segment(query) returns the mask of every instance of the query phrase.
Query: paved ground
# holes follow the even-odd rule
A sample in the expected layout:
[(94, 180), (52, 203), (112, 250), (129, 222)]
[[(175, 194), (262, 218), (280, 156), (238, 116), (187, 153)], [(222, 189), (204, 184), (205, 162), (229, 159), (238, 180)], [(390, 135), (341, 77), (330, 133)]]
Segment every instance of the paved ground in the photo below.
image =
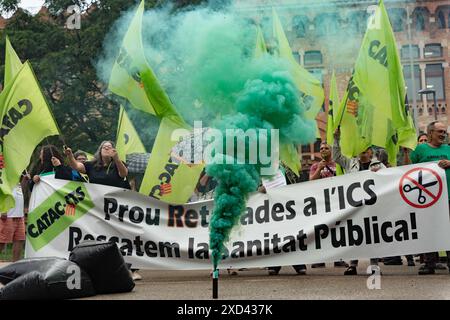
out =
[[(358, 269), (359, 274), (355, 276), (343, 276), (344, 268), (335, 268), (329, 263), (326, 268), (312, 269), (308, 267), (307, 275), (302, 276), (296, 275), (292, 267), (283, 267), (278, 276), (268, 276), (266, 270), (254, 269), (239, 272), (238, 276), (231, 276), (222, 271), (219, 281), (219, 299), (251, 300), (256, 299), (270, 300), (277, 299), (285, 300), (290, 299), (400, 299), (445, 299), (450, 300), (450, 275), (448, 270), (438, 270), (436, 275), (426, 276), (417, 276), (418, 262), (416, 267), (398, 266), (385, 266), (381, 264), (382, 275), (380, 280), (381, 289), (368, 290), (367, 285), (368, 275), (364, 274), (369, 263), (362, 261)], [(173, 300), (212, 299), (212, 282), (207, 271), (155, 271), (141, 270), (143, 280), (136, 282), (136, 286), (132, 293), (121, 294), (99, 295), (89, 298), (94, 300), (115, 299), (155, 299), (162, 300), (169, 299)]]

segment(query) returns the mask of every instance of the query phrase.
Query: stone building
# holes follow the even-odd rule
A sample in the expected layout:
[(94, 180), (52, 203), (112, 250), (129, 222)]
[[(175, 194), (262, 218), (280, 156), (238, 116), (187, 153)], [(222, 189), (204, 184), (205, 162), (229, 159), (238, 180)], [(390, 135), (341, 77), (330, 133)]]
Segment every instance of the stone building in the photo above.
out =
[[(272, 26), (271, 15), (272, 7), (275, 7), (282, 22), (293, 52), (299, 63), (315, 75), (323, 84), (326, 97), (322, 112), (318, 115), (317, 120), (322, 139), (325, 139), (328, 104), (329, 83), (333, 70), (336, 74), (339, 96), (342, 98), (352, 71), (366, 29), (367, 19), (371, 11), (371, 6), (376, 5), (378, 1), (370, 0), (232, 0), (244, 18), (253, 20), (261, 25), (266, 35), (270, 35)], [(425, 131), (426, 125), (436, 118), (450, 126), (449, 108), (450, 104), (450, 0), (384, 0), (395, 35), (404, 71), (410, 109), (415, 114), (416, 126), (420, 131)], [(305, 177), (311, 164), (320, 157), (319, 151), (320, 139), (313, 144), (302, 146), (302, 161)], [(417, 94), (420, 89), (431, 89), (435, 91), (436, 105), (432, 94)], [(48, 10), (43, 6), (38, 13), (44, 19), (48, 19)], [(6, 20), (0, 16), (0, 30), (5, 27)]]
[[(323, 109), (317, 119), (322, 138), (325, 139), (329, 84), (333, 70), (336, 74), (339, 97), (343, 96), (363, 38), (371, 8), (379, 1), (357, 0), (234, 0), (241, 14), (261, 25), (266, 34), (270, 34), (272, 5), (277, 10), (297, 61), (319, 78), (324, 86), (326, 97)], [(419, 130), (424, 131), (427, 124), (436, 118), (450, 126), (449, 110), (450, 102), (450, 49), (450, 0), (426, 0), (385, 0), (384, 2), (393, 28), (404, 71), (410, 109), (415, 114)], [(305, 173), (313, 162), (319, 157), (319, 140), (314, 144), (302, 147), (302, 162)], [(417, 94), (420, 89), (431, 89), (435, 91), (437, 106), (435, 106), (433, 94)]]

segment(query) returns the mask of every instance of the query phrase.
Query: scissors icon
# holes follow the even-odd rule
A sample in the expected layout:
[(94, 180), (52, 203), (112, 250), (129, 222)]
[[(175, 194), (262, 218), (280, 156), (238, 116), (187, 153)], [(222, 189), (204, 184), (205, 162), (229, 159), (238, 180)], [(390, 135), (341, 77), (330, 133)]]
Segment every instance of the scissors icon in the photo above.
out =
[[(407, 193), (413, 190), (418, 189), (419, 191), (418, 201), (420, 204), (424, 204), (426, 201), (426, 197), (422, 194), (423, 190), (417, 186), (412, 187), (412, 186), (408, 184), (403, 186), (403, 191)], [(437, 181), (430, 182), (425, 184), (422, 183), (423, 178), (422, 177), (422, 170), (420, 170), (418, 176), (418, 184), (422, 186), (424, 188), (426, 188), (434, 185), (437, 184)]]

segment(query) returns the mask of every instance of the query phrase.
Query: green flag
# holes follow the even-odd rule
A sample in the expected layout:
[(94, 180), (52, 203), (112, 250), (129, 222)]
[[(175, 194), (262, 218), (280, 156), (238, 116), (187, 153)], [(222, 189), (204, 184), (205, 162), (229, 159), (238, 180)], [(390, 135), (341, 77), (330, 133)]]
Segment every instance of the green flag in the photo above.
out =
[(373, 15), (369, 20), (369, 24), (356, 62), (353, 74), (349, 82), (339, 113), (335, 119), (335, 127), (340, 123), (341, 131), (341, 145), (342, 153), (349, 157), (355, 156), (372, 145), (380, 146), (386, 149), (391, 164), (396, 165), (396, 155), (398, 151), (398, 130), (408, 126), (408, 119), (404, 108), (405, 94), (405, 87), (401, 65), (397, 50), (394, 35), (383, 2), (381, 1)]
[(331, 146), (333, 145), (334, 139), (335, 124), (334, 117), (333, 115), (336, 110), (339, 109), (340, 102), (337, 87), (336, 79), (334, 69), (333, 71), (330, 83), (329, 96), (329, 104), (327, 120), (327, 143)]
[(155, 107), (156, 114), (161, 120), (160, 126), (143, 179), (139, 192), (153, 197), (166, 202), (180, 204), (187, 202), (192, 195), (196, 186), (201, 172), (204, 166), (200, 164), (191, 165), (178, 161), (172, 157), (171, 152), (177, 141), (172, 139), (173, 130), (182, 129), (190, 130), (190, 128), (178, 113), (165, 92), (151, 69), (141, 72), (141, 75), (147, 97)]
[(298, 151), (295, 145), (291, 144), (281, 144), (280, 149), (280, 154), (279, 156), (281, 161), (288, 167), (298, 176), (301, 169), (301, 163)]
[(411, 114), (408, 113), (408, 125), (405, 127), (400, 128), (398, 131), (398, 142), (399, 146), (407, 147), (408, 148), (413, 150), (416, 148), (417, 144), (417, 138), (416, 129)]
[(12, 46), (9, 40), (9, 36), (6, 36), (6, 40), (5, 61), (5, 70), (4, 83), (4, 87), (10, 84), (18, 72), (19, 72), (23, 65), (20, 60)]
[(161, 119), (160, 127), (152, 150), (150, 159), (146, 169), (141, 187), (139, 192), (156, 198), (166, 202), (179, 204), (187, 202), (192, 195), (204, 166), (203, 164), (188, 165), (185, 163), (174, 164), (174, 160), (171, 156), (171, 150), (177, 142), (171, 139), (173, 131), (179, 129), (191, 129), (177, 111), (167, 94), (161, 86), (152, 69), (149, 67), (140, 73), (145, 92), (148, 99), (154, 108), (156, 116)]
[(144, 153), (146, 152), (145, 148), (140, 139), (139, 136), (129, 118), (124, 108), (120, 106), (119, 122), (118, 127), (116, 142), (116, 149), (119, 155), (119, 157), (122, 161), (126, 161), (126, 155), (133, 153)]
[[(279, 154), (280, 160), (290, 169), (298, 176), (301, 168), (301, 164), (297, 150), (297, 148), (292, 144), (287, 145), (283, 143), (280, 147)], [(254, 58), (258, 59), (267, 53), (267, 47), (265, 42), (263, 33), (260, 27), (258, 25), (257, 27), (256, 40), (256, 44), (254, 54)]]
[(254, 53), (254, 57), (257, 58), (261, 57), (262, 56), (267, 53), (267, 48), (263, 34), (263, 33), (260, 27), (258, 25), (256, 28), (256, 44)]
[(155, 115), (161, 120), (160, 126), (143, 179), (139, 192), (152, 196), (163, 201), (175, 203), (185, 203), (193, 193), (204, 165), (195, 165), (189, 166), (184, 164), (172, 165), (170, 151), (177, 141), (171, 141), (171, 136), (173, 131), (181, 128), (190, 129), (184, 120), (178, 113), (147, 62), (144, 55), (141, 32), (142, 28), (142, 18), (144, 11), (144, 1), (142, 1), (131, 23), (122, 45), (121, 51), (112, 71), (109, 88), (112, 92), (127, 99), (134, 107)]
[(142, 40), (142, 20), (144, 9), (144, 1), (141, 1), (136, 13), (124, 38), (119, 54), (113, 67), (109, 81), (108, 89), (117, 95), (125, 98), (130, 102), (132, 106), (143, 111), (151, 114), (155, 114), (154, 108), (148, 99), (145, 93), (140, 75), (140, 72), (150, 68), (145, 58)]
[(173, 131), (180, 128), (179, 123), (173, 120), (169, 117), (164, 117), (161, 122), (159, 130), (154, 144), (149, 162), (139, 192), (169, 203), (180, 204), (186, 203), (193, 193), (204, 166), (199, 164), (193, 165), (181, 162), (171, 155), (172, 149), (178, 141), (172, 141), (172, 135)]
[(35, 148), (45, 137), (59, 134), (58, 128), (51, 112), (41, 91), (30, 64), (26, 62), (9, 85), (6, 86), (0, 96), (1, 116), (3, 126), (0, 131), (0, 150), (2, 150), (3, 164), (0, 168), (0, 212), (4, 212), (15, 206), (12, 190), (19, 181), (22, 172), (26, 169)]
[(310, 119), (315, 119), (322, 106), (324, 99), (324, 92), (320, 81), (305, 69), (297, 63), (293, 55), (287, 38), (282, 27), (282, 25), (274, 8), (273, 10), (273, 34), (277, 44), (278, 52), (279, 56), (290, 62), (291, 66), (290, 70), (298, 89), (304, 94), (304, 101), (307, 107), (306, 116)]
[[(333, 71), (330, 83), (329, 96), (329, 106), (327, 120), (327, 138), (326, 136), (327, 144), (331, 147), (333, 147), (334, 140), (335, 122), (333, 115), (335, 111), (339, 112), (338, 111), (340, 104), (339, 94), (338, 92), (335, 74), (334, 69)], [(344, 173), (342, 167), (338, 164), (336, 164), (336, 175), (343, 175)]]

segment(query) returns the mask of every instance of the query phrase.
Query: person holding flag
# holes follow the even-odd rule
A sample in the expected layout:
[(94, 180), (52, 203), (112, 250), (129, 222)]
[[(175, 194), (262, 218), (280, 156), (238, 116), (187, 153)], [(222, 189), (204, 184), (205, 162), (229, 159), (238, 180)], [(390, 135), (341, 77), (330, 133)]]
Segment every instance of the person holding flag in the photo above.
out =
[(119, 159), (119, 155), (114, 147), (114, 143), (110, 141), (103, 141), (100, 145), (96, 153), (95, 153), (93, 161), (87, 161), (83, 163), (76, 160), (70, 148), (65, 148), (65, 153), (68, 158), (70, 166), (82, 174), (87, 174), (90, 183), (106, 185), (127, 189), (131, 189), (128, 180), (127, 181), (128, 170), (124, 162)]
[(374, 13), (371, 17), (355, 65), (354, 70), (339, 110), (334, 113), (334, 130), (339, 126), (342, 133), (342, 138), (341, 142), (342, 154), (349, 158), (354, 157), (363, 152), (373, 145), (385, 148), (391, 165), (396, 166), (396, 156), (400, 146), (414, 147), (416, 137), (414, 125), (406, 111), (405, 104), (406, 95), (402, 69), (395, 39), (383, 1), (381, 0)]
[[(178, 129), (190, 130), (190, 127), (179, 114), (169, 97), (160, 83), (145, 57), (142, 41), (142, 21), (145, 8), (144, 0), (142, 0), (137, 9), (123, 40), (119, 54), (114, 64), (109, 81), (108, 88), (112, 93), (124, 98), (129, 102), (129, 106), (156, 116), (160, 121), (159, 129), (151, 153), (139, 192), (169, 203), (181, 204), (188, 201), (195, 189), (199, 176), (203, 169), (204, 164), (176, 163), (170, 153), (177, 141), (171, 141), (172, 133)], [(159, 178), (166, 173), (167, 166), (172, 167), (170, 181)]]
[[(331, 146), (325, 142), (320, 143), (320, 152), (322, 159), (321, 161), (315, 163), (310, 167), (309, 180), (314, 180), (336, 176), (337, 166), (336, 162), (332, 159), (332, 155)], [(335, 267), (347, 267), (348, 265), (343, 261), (335, 261), (334, 264)], [(312, 268), (325, 267), (325, 263), (316, 263), (311, 265)]]
[[(343, 168), (346, 174), (356, 172), (367, 170), (370, 170), (375, 172), (381, 169), (386, 169), (385, 165), (375, 157), (373, 155), (373, 151), (371, 147), (367, 148), (365, 151), (361, 152), (359, 156), (350, 159), (346, 157), (341, 153), (340, 140), (341, 136), (339, 127), (335, 132), (334, 137), (333, 160)], [(357, 275), (358, 260), (351, 260), (350, 265), (344, 273), (344, 275)], [(378, 265), (378, 258), (373, 258), (369, 260), (371, 265)]]
[(55, 145), (45, 145), (41, 147), (39, 155), (39, 164), (36, 170), (32, 176), (32, 178), (29, 182), (30, 191), (32, 191), (35, 184), (39, 184), (41, 176), (51, 173), (55, 173), (55, 178), (60, 179), (78, 181), (82, 181), (81, 176), (79, 175), (73, 175), (70, 168), (64, 165), (63, 166), (64, 161), (62, 156), (58, 150)]

